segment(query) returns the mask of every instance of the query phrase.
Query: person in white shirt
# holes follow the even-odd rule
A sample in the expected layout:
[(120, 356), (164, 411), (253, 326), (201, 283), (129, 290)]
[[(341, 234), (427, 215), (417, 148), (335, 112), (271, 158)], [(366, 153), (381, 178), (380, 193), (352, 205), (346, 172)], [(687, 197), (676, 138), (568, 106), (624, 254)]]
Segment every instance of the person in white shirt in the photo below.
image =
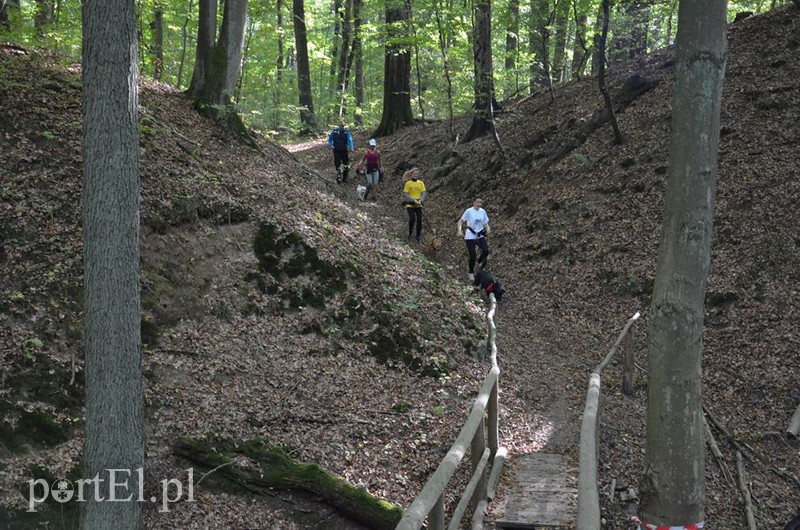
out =
[(476, 254), (476, 246), (481, 249), (481, 253), (480, 257), (477, 261), (481, 268), (485, 268), (489, 252), (486, 236), (490, 232), (489, 219), (487, 213), (482, 207), (484, 201), (480, 198), (475, 198), (473, 206), (465, 210), (458, 222), (458, 232), (459, 236), (464, 238), (469, 255), (468, 267), (469, 269), (469, 279), (471, 282), (475, 274)]

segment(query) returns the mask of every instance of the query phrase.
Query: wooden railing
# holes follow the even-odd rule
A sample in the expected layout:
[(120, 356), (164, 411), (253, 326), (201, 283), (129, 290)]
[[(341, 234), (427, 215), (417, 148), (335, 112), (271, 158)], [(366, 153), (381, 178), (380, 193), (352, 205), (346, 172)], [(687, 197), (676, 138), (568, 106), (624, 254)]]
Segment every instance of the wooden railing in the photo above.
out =
[(492, 366), (482, 385), (480, 392), (473, 405), (470, 413), (455, 442), (416, 498), (407, 509), (396, 530), (419, 530), (427, 519), (427, 530), (443, 530), (445, 526), (445, 515), (444, 502), (446, 488), (469, 448), (472, 475), (460, 498), (447, 528), (453, 530), (458, 529), (470, 506), (474, 507), (472, 519), (472, 530), (482, 529), (483, 515), (489, 500), (493, 497), (507, 451), (499, 446), (498, 415), (498, 379), (500, 371), (497, 364), (496, 331), (494, 320), (496, 301), (494, 295), (490, 294), (490, 307), (487, 317), (489, 330), (487, 340)]
[(623, 392), (633, 394), (634, 347), (634, 336), (632, 327), (641, 315), (638, 311), (626, 324), (618, 338), (605, 358), (590, 375), (589, 383), (580, 434), (578, 494), (578, 515), (577, 528), (581, 530), (600, 529), (601, 525), (598, 483), (598, 444), (600, 405), (600, 393), (601, 385), (600, 374), (613, 358), (623, 340), (625, 341), (623, 369)]

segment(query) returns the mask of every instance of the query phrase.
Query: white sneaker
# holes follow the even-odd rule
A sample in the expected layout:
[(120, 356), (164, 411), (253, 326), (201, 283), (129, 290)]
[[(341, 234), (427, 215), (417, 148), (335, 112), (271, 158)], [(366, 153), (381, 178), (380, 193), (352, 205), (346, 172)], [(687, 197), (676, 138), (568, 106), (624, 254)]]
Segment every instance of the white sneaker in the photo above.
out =
[(467, 277), (467, 281), (471, 283), (472, 282), (474, 281), (474, 274), (468, 272)]

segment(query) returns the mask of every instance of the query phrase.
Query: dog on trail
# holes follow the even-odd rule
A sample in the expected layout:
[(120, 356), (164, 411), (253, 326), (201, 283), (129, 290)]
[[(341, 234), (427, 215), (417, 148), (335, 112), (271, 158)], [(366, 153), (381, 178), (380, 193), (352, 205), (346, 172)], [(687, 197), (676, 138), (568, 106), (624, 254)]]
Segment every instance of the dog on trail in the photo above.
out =
[(364, 201), (366, 197), (367, 189), (367, 187), (359, 184), (356, 188), (356, 195), (359, 200)]
[(475, 274), (473, 284), (486, 292), (487, 295), (493, 293), (498, 303), (502, 299), (504, 292), (505, 292), (500, 282), (494, 279), (490, 272), (484, 268), (480, 268)]

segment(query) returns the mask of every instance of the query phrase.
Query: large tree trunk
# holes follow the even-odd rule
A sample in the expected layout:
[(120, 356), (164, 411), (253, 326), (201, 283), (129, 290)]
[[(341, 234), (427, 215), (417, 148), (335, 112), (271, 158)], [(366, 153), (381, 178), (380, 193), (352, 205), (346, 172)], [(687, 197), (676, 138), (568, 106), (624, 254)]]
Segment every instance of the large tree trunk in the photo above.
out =
[[(99, 502), (89, 494), (83, 507), (81, 527), (85, 530), (125, 529), (138, 530), (140, 526), (141, 502), (107, 502), (112, 491), (117, 499), (138, 498), (139, 476), (136, 470), (142, 468), (144, 457), (143, 433), (142, 360), (140, 329), (139, 234), (138, 77), (136, 12), (133, 0), (87, 1), (83, 7), (83, 56), (84, 268), (85, 416), (84, 479), (100, 479), (106, 502)], [(115, 483), (127, 482), (127, 489), (121, 485), (113, 490), (106, 489), (111, 478), (109, 469), (116, 470)]]
[(297, 74), (299, 94), (300, 115), (304, 133), (310, 133), (315, 127), (314, 110), (312, 98), (309, 59), (308, 55), (307, 36), (304, 12), (304, 4), (303, 0), (293, 0), (293, 22), (295, 38), (295, 44), (297, 60)]
[(229, 105), (237, 84), (241, 70), (244, 39), (248, 0), (224, 0), (222, 23), (219, 38), (211, 53), (211, 65), (205, 85), (201, 90), (199, 96), (202, 101), (211, 105)]
[(198, 32), (194, 69), (192, 79), (188, 90), (188, 94), (193, 97), (197, 97), (206, 84), (211, 66), (211, 53), (214, 46), (216, 34), (217, 4), (217, 0), (199, 0), (199, 9)]
[(383, 112), (381, 121), (373, 136), (383, 136), (392, 134), (404, 126), (411, 125), (415, 122), (410, 100), (410, 84), (411, 62), (410, 51), (408, 47), (408, 24), (411, 17), (411, 0), (387, 0), (385, 13), (386, 24)]
[(705, 475), (701, 379), (703, 308), (709, 266), (718, 154), (721, 96), (726, 58), (726, 0), (680, 0), (669, 169), (664, 202), (664, 226), (659, 251), (648, 333), (648, 359), (649, 369), (647, 430), (645, 468), (641, 486), (641, 518), (649, 524), (672, 526), (694, 524), (704, 520)]
[(463, 138), (464, 143), (487, 134), (492, 131), (493, 123), (493, 104), (494, 100), (493, 85), (493, 74), (491, 44), (491, 7), (490, 0), (478, 0), (475, 4), (475, 21), (473, 42), (475, 77), (475, 96), (473, 120), (470, 128)]

